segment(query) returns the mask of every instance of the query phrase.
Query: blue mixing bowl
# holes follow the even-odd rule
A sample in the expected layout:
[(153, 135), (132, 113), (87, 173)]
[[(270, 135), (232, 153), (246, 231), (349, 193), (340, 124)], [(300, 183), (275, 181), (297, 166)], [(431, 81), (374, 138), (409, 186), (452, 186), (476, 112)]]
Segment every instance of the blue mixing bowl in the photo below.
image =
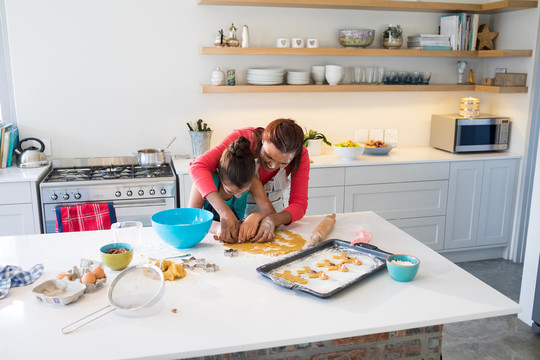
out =
[(413, 256), (407, 255), (397, 254), (388, 256), (386, 260), (388, 272), (393, 279), (400, 282), (407, 282), (413, 280), (417, 273), (419, 268), (420, 263), (419, 259)]
[(193, 247), (205, 237), (209, 230), (213, 220), (213, 214), (207, 210), (192, 208), (177, 208), (162, 211), (155, 214), (151, 217), (153, 227), (156, 233), (168, 244), (176, 248), (183, 249)]

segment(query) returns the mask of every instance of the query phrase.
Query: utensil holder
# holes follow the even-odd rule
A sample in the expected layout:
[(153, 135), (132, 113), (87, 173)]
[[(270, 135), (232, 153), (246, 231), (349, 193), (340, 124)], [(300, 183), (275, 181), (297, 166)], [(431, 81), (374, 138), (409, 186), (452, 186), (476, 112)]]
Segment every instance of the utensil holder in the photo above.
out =
[(193, 158), (196, 158), (204, 153), (210, 149), (211, 136), (213, 131), (190, 131), (191, 140), (192, 146)]

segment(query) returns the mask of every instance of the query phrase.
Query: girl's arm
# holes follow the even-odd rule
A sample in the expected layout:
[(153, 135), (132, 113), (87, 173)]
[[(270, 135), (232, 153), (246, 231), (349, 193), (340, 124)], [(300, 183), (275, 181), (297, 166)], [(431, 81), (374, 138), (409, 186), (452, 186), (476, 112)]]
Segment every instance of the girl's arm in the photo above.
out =
[[(260, 226), (260, 223), (267, 215), (276, 213), (273, 206), (267, 197), (264, 191), (263, 185), (257, 177), (254, 177), (249, 191), (256, 203), (258, 208), (261, 212), (259, 213), (253, 213), (249, 215), (241, 225), (238, 238), (239, 242), (245, 242), (253, 239), (256, 234)], [(272, 240), (273, 236), (269, 240), (266, 236), (262, 239), (259, 238), (260, 242)]]
[(189, 173), (202, 198), (208, 200), (220, 216), (221, 228), (222, 226), (221, 240), (228, 242), (236, 242), (238, 237), (238, 232), (239, 226), (237, 218), (225, 203), (218, 193), (212, 178), (212, 173), (216, 168), (222, 153), (231, 143), (241, 136), (244, 136), (252, 142), (253, 134), (250, 129), (239, 129), (234, 131), (219, 143), (200, 156), (191, 163), (189, 169)]
[(204, 199), (202, 197), (195, 184), (193, 184), (191, 189), (190, 196), (187, 207), (192, 208), (203, 208), (204, 203)]

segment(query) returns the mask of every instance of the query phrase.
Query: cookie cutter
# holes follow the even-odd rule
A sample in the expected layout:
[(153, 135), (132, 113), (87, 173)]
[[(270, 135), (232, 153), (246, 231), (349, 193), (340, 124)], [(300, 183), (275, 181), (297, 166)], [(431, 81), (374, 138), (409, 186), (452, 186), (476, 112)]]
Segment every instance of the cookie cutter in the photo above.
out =
[(198, 259), (192, 256), (188, 259), (182, 259), (184, 268), (192, 270), (197, 269), (202, 269), (206, 271), (207, 272), (214, 272), (218, 270), (219, 270), (219, 266), (215, 264), (210, 263), (206, 263), (206, 260), (203, 258)]
[(231, 249), (225, 249), (224, 251), (224, 255), (230, 257), (238, 256), (238, 251), (239, 250), (230, 248)]

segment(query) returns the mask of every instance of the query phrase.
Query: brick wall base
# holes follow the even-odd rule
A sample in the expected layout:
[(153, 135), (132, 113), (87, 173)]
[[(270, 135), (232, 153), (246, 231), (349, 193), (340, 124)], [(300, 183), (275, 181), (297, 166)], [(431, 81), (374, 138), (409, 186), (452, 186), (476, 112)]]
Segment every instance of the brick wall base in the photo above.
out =
[(224, 360), (247, 359), (296, 360), (377, 360), (395, 359), (420, 360), (441, 360), (442, 335), (443, 325), (434, 326), (395, 331), (369, 335), (345, 338), (302, 344), (217, 355), (193, 358), (199, 360)]

